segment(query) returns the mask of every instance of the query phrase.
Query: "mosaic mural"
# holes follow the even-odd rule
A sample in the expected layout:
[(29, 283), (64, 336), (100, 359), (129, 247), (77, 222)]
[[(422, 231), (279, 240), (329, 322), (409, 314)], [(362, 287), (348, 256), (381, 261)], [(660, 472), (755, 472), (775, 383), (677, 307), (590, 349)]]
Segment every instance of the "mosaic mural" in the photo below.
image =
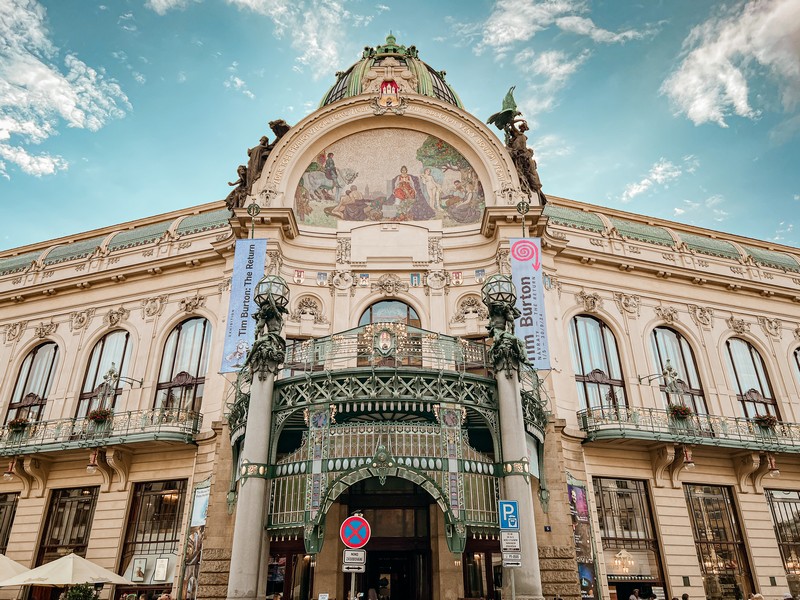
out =
[(441, 219), (446, 226), (476, 223), (481, 219), (484, 206), (484, 191), (473, 167), (453, 146), (436, 137), (420, 132), (397, 129), (380, 129), (362, 132), (343, 138), (321, 152), (305, 171), (295, 191), (295, 213), (300, 222), (309, 225), (335, 227), (337, 220), (360, 221), (420, 221)]

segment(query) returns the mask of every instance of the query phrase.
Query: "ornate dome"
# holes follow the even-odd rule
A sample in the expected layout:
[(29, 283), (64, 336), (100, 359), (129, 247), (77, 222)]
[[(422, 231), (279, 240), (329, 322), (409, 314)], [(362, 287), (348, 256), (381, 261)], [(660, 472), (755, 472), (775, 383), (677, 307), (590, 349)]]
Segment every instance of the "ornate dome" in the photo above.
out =
[(445, 71), (437, 71), (418, 58), (418, 52), (415, 46), (408, 47), (397, 45), (395, 37), (390, 34), (386, 39), (386, 44), (373, 47), (365, 47), (361, 60), (345, 71), (336, 73), (337, 81), (323, 97), (320, 107), (333, 103), (341, 99), (367, 93), (381, 93), (383, 82), (394, 82), (401, 93), (415, 93), (436, 98), (462, 108), (464, 108), (457, 94), (445, 80)]

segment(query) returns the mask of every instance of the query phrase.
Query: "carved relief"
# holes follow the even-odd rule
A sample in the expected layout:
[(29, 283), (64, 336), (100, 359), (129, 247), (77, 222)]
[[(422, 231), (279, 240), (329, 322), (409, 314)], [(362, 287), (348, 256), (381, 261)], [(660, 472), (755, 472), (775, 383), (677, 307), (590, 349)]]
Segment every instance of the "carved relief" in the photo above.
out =
[(280, 251), (268, 251), (267, 254), (268, 260), (268, 264), (266, 268), (266, 275), (278, 275), (283, 264), (283, 258)]
[(95, 313), (95, 308), (91, 308), (80, 311), (72, 312), (69, 317), (70, 331), (74, 332), (86, 328), (89, 324)]
[(583, 290), (582, 290), (575, 295), (578, 303), (583, 305), (583, 310), (587, 312), (596, 312), (602, 304), (602, 298), (595, 292), (588, 294)]
[(794, 329), (794, 336), (797, 341), (800, 341), (800, 326), (798, 326), (798, 327)]
[(103, 320), (105, 326), (110, 328), (115, 327), (128, 318), (131, 311), (121, 306), (117, 309), (111, 309), (104, 315)]
[(443, 254), (440, 243), (442, 238), (430, 238), (428, 242), (428, 247), (430, 262), (436, 264), (443, 262)]
[(303, 315), (311, 315), (315, 324), (327, 324), (328, 322), (322, 313), (319, 303), (315, 298), (308, 296), (303, 296), (298, 302), (295, 310), (290, 313), (289, 320), (296, 322), (300, 322)]
[(345, 290), (353, 287), (354, 280), (352, 274), (348, 271), (336, 271), (331, 279), (331, 285), (335, 288), (341, 290)]
[(196, 311), (199, 308), (205, 305), (206, 298), (198, 293), (195, 296), (182, 299), (179, 304), (180, 310), (189, 313)]
[(349, 263), (351, 259), (351, 239), (341, 238), (337, 240), (336, 259), (337, 264)]
[(625, 294), (618, 292), (614, 292), (614, 298), (615, 302), (621, 312), (629, 314), (633, 316), (638, 317), (640, 313), (640, 296), (633, 294)]
[(224, 293), (224, 292), (229, 290), (231, 286), (231, 278), (225, 278), (223, 281), (218, 284), (218, 288), (220, 293)]
[(781, 327), (782, 323), (780, 319), (775, 318), (771, 319), (763, 316), (758, 316), (758, 322), (762, 329), (767, 335), (778, 338), (781, 338)]
[(384, 274), (374, 283), (370, 286), (372, 291), (379, 291), (386, 295), (396, 295), (400, 292), (408, 291), (409, 287), (409, 284), (402, 281), (397, 275), (391, 274)]
[(510, 275), (511, 271), (510, 258), (510, 249), (500, 249), (497, 254), (496, 260), (499, 270), (500, 274)]
[(673, 307), (667, 307), (659, 305), (654, 308), (654, 312), (655, 312), (657, 316), (667, 323), (671, 324), (678, 320), (678, 315), (677, 310)]
[(142, 300), (142, 310), (143, 318), (154, 317), (162, 314), (166, 306), (168, 295), (161, 295), (159, 296), (153, 297)]
[(556, 275), (543, 274), (543, 285), (545, 289), (550, 290), (556, 289), (560, 298), (562, 289), (562, 284)]
[(742, 319), (737, 319), (732, 316), (725, 320), (728, 325), (728, 327), (736, 333), (741, 335), (746, 333), (750, 331), (750, 324)]
[[(5, 325), (3, 330), (5, 338), (5, 343), (10, 343), (20, 339), (26, 328), (28, 321), (21, 321), (19, 322)], [(800, 331), (799, 327), (797, 331)]]
[(51, 335), (57, 330), (58, 324), (52, 321), (48, 323), (42, 322), (36, 326), (34, 330), (35, 336), (41, 339), (45, 338), (46, 336)]
[(589, 240), (590, 244), (596, 246), (600, 247), (604, 247), (605, 243), (604, 239), (600, 238), (590, 238)]
[(444, 289), (447, 285), (447, 275), (442, 271), (432, 271), (425, 276), (425, 288), (426, 295), (429, 295), (431, 289), (436, 291)]
[(469, 295), (460, 300), (457, 307), (456, 313), (451, 320), (451, 324), (460, 323), (464, 323), (468, 317), (473, 316), (479, 319), (484, 319), (488, 318), (488, 311), (483, 303), (477, 295)]
[(690, 315), (694, 322), (699, 326), (709, 327), (712, 325), (714, 312), (710, 307), (701, 307), (697, 305), (691, 304), (688, 307)]

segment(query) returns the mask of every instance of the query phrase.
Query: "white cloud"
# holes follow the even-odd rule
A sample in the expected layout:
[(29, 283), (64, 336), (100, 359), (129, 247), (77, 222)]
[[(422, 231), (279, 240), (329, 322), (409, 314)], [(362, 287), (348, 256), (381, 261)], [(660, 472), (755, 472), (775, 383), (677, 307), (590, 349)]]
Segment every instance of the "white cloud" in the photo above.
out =
[(670, 98), (679, 114), (684, 114), (696, 125), (711, 122), (727, 128), (726, 118), (732, 115), (754, 119), (760, 114), (760, 109), (751, 106), (749, 76), (762, 75), (779, 89), (783, 108), (788, 111), (795, 108), (800, 98), (800, 3), (796, 0), (752, 0), (721, 11), (692, 30), (683, 45), (684, 56), (679, 66), (662, 84), (661, 91)]
[(187, 81), (187, 74), (183, 71), (179, 71), (176, 78), (177, 83), (181, 84)]
[(146, 81), (146, 77), (141, 73), (133, 70), (132, 75), (135, 81), (140, 84), (144, 84)]
[(676, 164), (662, 157), (657, 162), (653, 164), (648, 173), (641, 180), (631, 183), (626, 186), (620, 199), (621, 202), (626, 203), (630, 202), (634, 198), (656, 187), (668, 188), (670, 183), (678, 178), (685, 172), (694, 173), (699, 163), (695, 156), (689, 155), (683, 159), (683, 164)]
[(800, 194), (795, 194), (793, 197), (794, 200), (799, 201), (800, 201)]
[(529, 140), (535, 148), (536, 157), (540, 167), (547, 162), (549, 158), (567, 156), (572, 154), (573, 150), (572, 146), (568, 145), (559, 135), (549, 134), (540, 137), (532, 136)]
[(565, 87), (570, 78), (590, 56), (589, 50), (583, 51), (579, 56), (569, 56), (565, 53), (560, 51), (548, 51), (537, 54), (530, 48), (526, 48), (515, 56), (514, 62), (529, 79), (530, 84), (526, 91), (526, 98), (530, 98), (524, 104), (524, 114), (535, 114), (552, 109), (555, 104), (556, 94)]
[[(121, 118), (130, 107), (127, 97), (117, 83), (71, 54), (63, 55), (63, 65), (59, 66), (59, 51), (50, 40), (45, 24), (46, 14), (44, 8), (29, 0), (6, 0), (0, 3), (0, 39), (3, 43), (0, 61), (0, 155), (8, 163), (16, 165), (25, 173), (36, 175), (50, 174), (68, 167), (64, 158), (50, 156), (46, 152), (32, 155), (25, 146), (41, 143), (57, 133), (63, 122), (69, 127), (97, 130), (112, 118)], [(2, 171), (8, 176), (6, 165)]]
[(132, 32), (136, 32), (138, 30), (133, 13), (129, 11), (129, 12), (124, 13), (118, 17), (117, 24), (124, 30)]
[(648, 36), (652, 34), (652, 30), (638, 31), (631, 29), (618, 33), (613, 32), (600, 28), (589, 18), (574, 15), (558, 18), (555, 22), (556, 26), (563, 30), (563, 31), (590, 37), (593, 41), (601, 43), (624, 43), (630, 40), (640, 39)]
[(235, 75), (231, 75), (224, 83), (224, 87), (231, 89), (241, 92), (242, 94), (251, 99), (255, 99), (255, 95), (247, 88), (247, 84), (242, 79)]
[(151, 9), (158, 14), (163, 16), (167, 11), (175, 9), (185, 9), (188, 4), (188, 0), (148, 0), (145, 3), (145, 7)]
[(683, 200), (683, 207), (673, 207), (673, 213), (675, 217), (682, 217), (682, 220), (697, 220), (697, 218), (703, 220), (710, 219), (716, 222), (722, 222), (728, 218), (729, 213), (721, 207), (726, 202), (722, 195), (716, 194), (700, 201)]

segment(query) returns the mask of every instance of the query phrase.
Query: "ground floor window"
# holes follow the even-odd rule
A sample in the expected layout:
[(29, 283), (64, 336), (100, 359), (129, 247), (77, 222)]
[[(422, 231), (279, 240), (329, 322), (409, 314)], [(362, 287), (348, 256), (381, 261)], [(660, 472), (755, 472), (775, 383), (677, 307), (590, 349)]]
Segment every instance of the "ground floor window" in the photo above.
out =
[(684, 488), (690, 515), (696, 549), (702, 573), (706, 596), (709, 600), (722, 599), (743, 599), (755, 591), (753, 585), (746, 553), (745, 543), (735, 509), (732, 488), (724, 486), (717, 486), (686, 484)]
[(0, 554), (5, 554), (11, 529), (13, 523), (19, 496), (19, 493), (4, 493), (0, 495)]
[(313, 556), (305, 553), (302, 543), (284, 542), (272, 542), (270, 546), (270, 554), (268, 566), (266, 596), (268, 600), (307, 600), (310, 596), (312, 588), (315, 566), (315, 560)]
[(48, 563), (70, 553), (85, 557), (95, 508), (99, 491), (99, 487), (82, 487), (56, 490), (52, 491), (45, 527), (36, 562), (37, 566)]
[(646, 598), (653, 592), (659, 597), (665, 596), (659, 549), (652, 518), (648, 490), (645, 481), (610, 478), (594, 478), (593, 483), (603, 553), (609, 589), (618, 598), (629, 598), (634, 590), (639, 590), (639, 597)]
[(481, 598), (493, 600), (501, 600), (501, 591), (503, 583), (502, 555), (497, 542), (474, 540), (469, 540), (466, 551), (462, 556), (462, 568), (464, 584), (464, 598)]
[(792, 593), (796, 595), (800, 590), (800, 492), (787, 490), (767, 490), (766, 495), (771, 511), (776, 534), (784, 566)]

